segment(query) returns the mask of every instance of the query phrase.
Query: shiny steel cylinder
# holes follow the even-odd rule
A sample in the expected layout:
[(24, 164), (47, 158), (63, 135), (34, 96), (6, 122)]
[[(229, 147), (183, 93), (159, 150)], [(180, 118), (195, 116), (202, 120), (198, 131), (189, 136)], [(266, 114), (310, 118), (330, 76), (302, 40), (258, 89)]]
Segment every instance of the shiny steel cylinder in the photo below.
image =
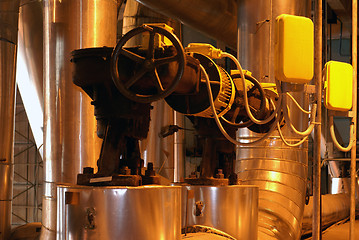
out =
[[(244, 184), (253, 184), (259, 186), (258, 239), (299, 239), (301, 235), (301, 226), (304, 208), (307, 182), (308, 147), (306, 142), (298, 147), (287, 147), (280, 139), (276, 132), (262, 143), (254, 146), (238, 146), (237, 151), (236, 172)], [(263, 82), (274, 82), (274, 53), (275, 21), (276, 17), (283, 13), (295, 15), (308, 16), (310, 8), (310, 1), (274, 0), (270, 1), (250, 0), (240, 0), (238, 4), (238, 57), (243, 67), (252, 72), (254, 77)], [(298, 112), (295, 107), (289, 105), (294, 126), (298, 129), (304, 130), (308, 122), (306, 116)], [(238, 139), (243, 142), (255, 140), (261, 135), (253, 133), (246, 129), (238, 131)], [(302, 91), (293, 95), (302, 106), (306, 106), (308, 101), (305, 95)], [(296, 142), (301, 139), (293, 135), (285, 126), (284, 135), (287, 140)]]
[[(346, 193), (342, 193), (340, 194), (329, 194), (321, 196), (321, 225), (323, 228), (327, 227), (344, 219), (349, 217), (350, 209), (350, 195)], [(308, 205), (305, 206), (304, 211), (303, 218), (302, 233), (307, 234), (312, 232), (312, 220), (314, 216), (313, 211), (313, 197), (310, 197)]]
[(78, 173), (82, 172), (83, 167), (96, 167), (96, 161), (99, 155), (100, 142), (96, 135), (96, 124), (93, 107), (90, 103), (91, 99), (78, 87), (72, 83), (72, 68), (70, 60), (71, 52), (75, 49), (106, 46), (114, 47), (116, 43), (117, 9), (117, 0), (44, 0), (44, 109), (44, 175), (43, 222), (42, 239), (54, 239), (56, 235), (56, 187), (58, 183), (66, 183), (75, 184)]
[[(305, 200), (307, 177), (307, 145), (294, 148), (287, 147), (278, 137), (270, 137), (260, 145), (254, 146), (238, 147), (237, 154), (236, 171), (240, 180), (245, 184), (255, 185), (259, 187), (258, 239), (299, 239), (301, 232), (301, 226)], [(254, 137), (241, 135), (240, 139), (250, 139)]]
[(237, 239), (248, 240), (257, 239), (258, 213), (258, 187), (245, 185), (234, 186), (182, 186), (182, 227), (197, 225), (201, 225), (215, 228), (228, 234)]
[(33, 85), (35, 90), (33, 97), (38, 98), (43, 110), (43, 66), (43, 27), (39, 27), (43, 25), (43, 12), (42, 5), (41, 1), (26, 0), (22, 0), (20, 9), (19, 18), (19, 50), (22, 49), (22, 54), (26, 61), (27, 68), (30, 76), (31, 85)]
[[(163, 138), (159, 136), (160, 131), (167, 126), (172, 125), (176, 123), (183, 128), (183, 115), (179, 114), (175, 114), (173, 109), (167, 105), (163, 99), (152, 103), (153, 108), (151, 111), (151, 120), (147, 138), (141, 141), (141, 153), (147, 167), (148, 162), (154, 163), (154, 170), (158, 173), (171, 181), (178, 180), (179, 178), (176, 172), (178, 171), (178, 157), (181, 157), (183, 152), (183, 137), (178, 133)], [(129, 31), (146, 23), (164, 23), (173, 28), (176, 34), (180, 34), (180, 23), (154, 11), (134, 0), (128, 0), (125, 7), (123, 21), (123, 34), (125, 34)], [(127, 46), (136, 46), (141, 45), (141, 34), (130, 39)]]
[(95, 240), (130, 239), (153, 240), (176, 240), (180, 239), (181, 219), (181, 188), (174, 186), (152, 186), (130, 187), (104, 187), (72, 186), (60, 185), (57, 190), (58, 192), (58, 200), (57, 202), (59, 211), (57, 228), (58, 232), (57, 239), (82, 239)]
[(170, 17), (178, 20), (213, 37), (226, 43), (234, 48), (237, 42), (236, 35), (236, 30), (237, 22), (236, 24), (237, 15), (236, 0), (223, 0), (219, 1), (215, 0), (137, 0), (150, 8), (154, 11), (158, 12)]
[(11, 204), (12, 196), (13, 174), (13, 151), (14, 129), (15, 92), (15, 72), (16, 64), (17, 40), (19, 2), (18, 0), (0, 0), (0, 240), (8, 239), (11, 229)]

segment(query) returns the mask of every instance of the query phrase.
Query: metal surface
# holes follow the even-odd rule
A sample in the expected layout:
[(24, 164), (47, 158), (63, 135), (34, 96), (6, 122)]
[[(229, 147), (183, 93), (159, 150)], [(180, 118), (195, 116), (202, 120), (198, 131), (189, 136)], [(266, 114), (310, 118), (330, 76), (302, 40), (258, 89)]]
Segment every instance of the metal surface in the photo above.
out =
[(0, 187), (0, 240), (8, 239), (11, 228), (11, 203), (12, 195), (13, 173), (13, 150), (14, 128), (15, 87), (15, 69), (16, 63), (17, 39), (19, 1), (15, 0), (0, 0)]
[[(288, 147), (278, 138), (278, 133), (274, 132), (267, 140), (257, 146), (241, 146), (237, 148), (236, 172), (243, 184), (253, 184), (259, 186), (258, 221), (258, 239), (299, 239), (301, 234), (301, 226), (306, 194), (308, 157), (307, 142), (297, 147)], [(274, 55), (275, 21), (276, 17), (283, 13), (295, 15), (308, 16), (310, 12), (310, 1), (284, 1), (280, 0), (264, 1), (243, 0), (238, 2), (238, 57), (243, 67), (251, 72), (260, 82), (274, 82)], [(307, 125), (308, 119), (289, 104), (294, 126), (302, 130)], [(238, 139), (245, 143), (258, 138), (260, 134), (255, 134), (247, 129), (238, 130)], [(294, 93), (296, 99), (303, 107), (308, 104), (307, 96), (303, 93)], [(291, 133), (288, 128), (284, 126), (283, 131), (286, 139), (296, 142), (300, 139)]]
[[(319, 240), (321, 235), (321, 125), (316, 125), (314, 131), (314, 142), (313, 169), (313, 216), (312, 220), (313, 238), (315, 240)], [(314, 45), (315, 52), (314, 55), (314, 78), (315, 84), (317, 91), (317, 99), (321, 99), (322, 79), (322, 47), (323, 43), (322, 34), (323, 15), (322, 17), (323, 8), (321, 0), (315, 0), (314, 3)], [(317, 121), (321, 123), (321, 116), (322, 112), (321, 101), (317, 101)]]
[(170, 17), (178, 20), (215, 38), (222, 41), (235, 48), (236, 44), (236, 24), (237, 15), (236, 0), (223, 0), (219, 2), (216, 0), (195, 0), (197, 1), (189, 0), (137, 0), (140, 2), (151, 8), (153, 11), (158, 12)]
[(265, 1), (255, 0), (240, 0), (238, 6), (238, 41), (237, 49), (241, 50), (237, 52), (239, 60), (243, 68), (252, 72), (254, 77), (255, 77), (262, 82), (274, 82), (274, 29), (276, 17), (283, 13), (302, 16), (307, 16), (310, 12), (310, 1), (308, 0), (295, 1), (285, 0), (286, 1), (278, 0)]
[[(355, 229), (356, 207), (356, 190), (357, 182), (356, 159), (356, 155), (357, 145), (353, 144), (351, 151), (351, 157), (350, 174), (351, 178), (350, 185), (350, 229), (349, 240), (355, 240)], [(353, 108), (352, 106), (353, 117), (352, 121), (354, 125), (353, 134), (354, 134), (353, 139), (356, 139), (357, 135), (357, 95), (358, 91), (357, 84), (358, 79), (357, 76), (357, 37), (352, 37), (352, 55), (351, 57), (353, 69)], [(358, 0), (352, 0), (352, 36), (358, 36)]]
[[(299, 239), (300, 235), (302, 218), (305, 201), (307, 178), (307, 145), (294, 148), (288, 148), (278, 137), (271, 137), (258, 146), (242, 147), (238, 147), (236, 166), (236, 172), (243, 184), (257, 185), (259, 188), (258, 239)], [(243, 134), (240, 139), (251, 139), (245, 137)]]
[(176, 240), (180, 239), (181, 218), (181, 187), (155, 186), (133, 187), (100, 187), (72, 186), (60, 185), (58, 188), (58, 207), (59, 211), (57, 228), (58, 232), (57, 239), (101, 239), (105, 240), (118, 239), (164, 240)]
[[(148, 162), (153, 162), (155, 171), (171, 181), (174, 181), (174, 164), (176, 156), (175, 153), (180, 154), (183, 152), (183, 148), (177, 148), (184, 145), (175, 144), (175, 137), (172, 135), (162, 139), (159, 135), (162, 128), (170, 125), (174, 125), (175, 119), (174, 111), (163, 100), (152, 103), (153, 108), (151, 111), (151, 120), (147, 139), (142, 140), (140, 144), (141, 153), (146, 167)], [(173, 20), (163, 15), (153, 11), (147, 7), (133, 0), (128, 0), (125, 8), (123, 20), (123, 30), (122, 35), (133, 29), (146, 23), (165, 23), (174, 29), (175, 34), (180, 37), (180, 26), (179, 22)], [(141, 38), (132, 38), (128, 44), (132, 46), (141, 44)], [(179, 115), (178, 123), (183, 122), (183, 116)], [(178, 126), (182, 127), (184, 126), (180, 125)]]
[(43, 230), (40, 239), (55, 239), (56, 207), (53, 203), (56, 199), (56, 183), (70, 183), (75, 184), (77, 174), (81, 172), (83, 167), (96, 167), (96, 162), (100, 147), (96, 132), (96, 125), (93, 107), (90, 103), (90, 98), (78, 87), (72, 83), (72, 67), (70, 61), (71, 53), (74, 49), (105, 46), (114, 47), (116, 42), (117, 0), (46, 0), (43, 5), (44, 9), (44, 125), (44, 187), (45, 191), (43, 201), (45, 207), (43, 213)]
[(32, 131), (36, 145), (39, 150), (41, 157), (43, 156), (43, 104), (43, 28), (39, 26), (43, 26), (43, 19), (42, 2), (38, 0), (22, 0), (21, 3), (19, 15), (19, 26), (18, 49), (19, 58), (17, 64), (17, 80), (18, 87)]
[(9, 238), (11, 229), (11, 218), (12, 206), (12, 202), (10, 201), (0, 201), (0, 213), (1, 211), (0, 218), (0, 239), (2, 240), (6, 240)]
[[(258, 187), (254, 186), (240, 185), (235, 185), (231, 186), (182, 186), (182, 228), (187, 226), (198, 225), (213, 227), (230, 235), (237, 239), (249, 240), (252, 239), (257, 239), (258, 211)], [(198, 204), (202, 203), (202, 212), (198, 208)]]
[[(340, 221), (349, 217), (350, 207), (350, 198), (349, 194), (329, 194), (325, 195), (322, 195), (322, 208), (321, 212), (322, 226), (324, 228), (329, 226)], [(313, 197), (310, 197), (308, 205), (306, 205), (304, 209), (302, 229), (302, 233), (305, 234), (310, 233), (312, 230), (313, 208)]]

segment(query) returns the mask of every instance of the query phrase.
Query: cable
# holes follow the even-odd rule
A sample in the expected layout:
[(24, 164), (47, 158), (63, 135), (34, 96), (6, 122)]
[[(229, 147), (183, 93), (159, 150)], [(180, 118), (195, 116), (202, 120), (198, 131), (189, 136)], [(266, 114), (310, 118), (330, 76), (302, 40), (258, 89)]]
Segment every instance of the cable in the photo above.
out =
[(355, 141), (355, 139), (353, 139), (354, 124), (352, 123), (351, 122), (350, 129), (350, 138), (348, 146), (346, 147), (341, 146), (338, 141), (335, 135), (334, 127), (333, 116), (332, 114), (329, 118), (329, 123), (330, 133), (334, 144), (339, 150), (343, 152), (347, 152), (350, 151)]
[(205, 76), (208, 93), (210, 104), (213, 114), (215, 121), (219, 129), (225, 138), (232, 143), (236, 145), (251, 145), (258, 144), (264, 141), (274, 130), (280, 118), (280, 114), (277, 116), (274, 122), (267, 133), (260, 138), (254, 141), (247, 143), (245, 143), (237, 141), (231, 137), (230, 137), (226, 131), (223, 127), (216, 112), (215, 105), (214, 106), (213, 96), (208, 75), (206, 71), (202, 65), (200, 65), (200, 67)]
[(310, 134), (313, 130), (316, 123), (314, 120), (316, 115), (317, 105), (318, 104), (312, 104), (311, 115), (311, 119), (310, 124), (306, 130), (304, 131), (298, 131), (293, 125), (290, 119), (289, 108), (288, 110), (287, 103), (287, 94), (285, 94), (283, 101), (283, 109), (285, 121), (286, 121), (290, 128), (292, 130), (298, 135), (302, 136), (306, 136)]
[(311, 111), (303, 109), (297, 101), (291, 94), (287, 92), (286, 95), (290, 97), (289, 98), (293, 101), (300, 111), (301, 111), (306, 114), (311, 114)]
[[(290, 147), (296, 147), (300, 145), (307, 140), (308, 136), (308, 135), (304, 137), (304, 138), (297, 142), (293, 144), (290, 143), (285, 140), (287, 139), (285, 139), (281, 130), (281, 128), (279, 122), (277, 122), (277, 129), (281, 139), (282, 140), (284, 144)], [(270, 100), (271, 105), (274, 107), (275, 107), (275, 106), (272, 100)]]
[(264, 120), (259, 120), (254, 117), (249, 107), (247, 92), (245, 78), (242, 67), (241, 66), (238, 60), (232, 55), (228, 53), (224, 52), (221, 55), (222, 59), (223, 57), (227, 57), (231, 59), (236, 65), (240, 73), (243, 86), (245, 105), (246, 112), (250, 119), (252, 121), (256, 124), (262, 125), (267, 123), (269, 122), (277, 115), (281, 105), (283, 97), (282, 94), (279, 94), (279, 98), (278, 103), (276, 109), (269, 117)]
[(250, 120), (247, 121), (242, 123), (235, 123), (230, 121), (225, 118), (223, 117), (225, 116), (221, 116), (221, 119), (228, 124), (235, 127), (239, 128), (243, 128), (252, 126), (254, 123)]
[(304, 138), (297, 142), (293, 144), (288, 143), (284, 137), (280, 127), (279, 122), (277, 122), (277, 127), (280, 137), (284, 144), (290, 147), (296, 147), (300, 145), (307, 140), (307, 139), (309, 135), (306, 135)]

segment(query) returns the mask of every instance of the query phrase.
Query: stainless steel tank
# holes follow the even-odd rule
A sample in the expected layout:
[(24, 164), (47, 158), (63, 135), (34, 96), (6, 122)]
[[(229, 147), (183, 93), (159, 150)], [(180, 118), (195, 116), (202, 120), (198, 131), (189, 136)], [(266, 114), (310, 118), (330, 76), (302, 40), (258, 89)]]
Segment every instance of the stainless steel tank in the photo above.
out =
[(96, 167), (96, 162), (99, 155), (100, 142), (96, 134), (96, 124), (93, 107), (90, 103), (91, 99), (78, 87), (72, 83), (72, 68), (70, 60), (71, 52), (76, 49), (94, 47), (115, 46), (116, 42), (117, 12), (117, 0), (44, 0), (43, 4), (44, 10), (44, 187), (42, 228), (41, 239), (54, 239), (56, 235), (56, 186), (60, 183), (76, 184), (77, 174), (81, 172), (83, 167)]
[(231, 186), (182, 186), (182, 229), (187, 226), (200, 225), (211, 227), (224, 232), (237, 239), (246, 240), (250, 240), (257, 239), (258, 213), (258, 187), (246, 185), (235, 185)]
[[(278, 133), (274, 133), (266, 141), (255, 146), (241, 146), (237, 148), (236, 172), (244, 184), (253, 184), (259, 186), (258, 239), (299, 239), (301, 235), (301, 229), (305, 200), (307, 181), (308, 147), (306, 142), (297, 147), (288, 147), (280, 140)], [(251, 0), (238, 1), (238, 54), (242, 67), (252, 72), (254, 77), (263, 82), (274, 82), (274, 27), (276, 17), (283, 13), (295, 15), (309, 16), (310, 10), (310, 1), (274, 0), (269, 1)], [(291, 117), (294, 121), (293, 125), (298, 129), (305, 129), (309, 120), (290, 105)], [(261, 136), (243, 128), (238, 133), (238, 139), (245, 143)], [(299, 103), (303, 106), (307, 106), (308, 98), (303, 92), (293, 94)], [(286, 140), (297, 142), (300, 138), (293, 135), (285, 126), (283, 130)]]
[(105, 187), (71, 186), (61, 185), (57, 187), (58, 195), (58, 209), (62, 214), (58, 214), (58, 223), (57, 228), (58, 232), (57, 239), (68, 239), (109, 240), (118, 239), (135, 240), (139, 239), (144, 240), (176, 240), (180, 239), (181, 219), (181, 188), (174, 186), (152, 186), (130, 187)]
[(18, 17), (19, 9), (19, 0), (0, 0), (0, 240), (8, 239), (11, 229), (11, 212), (13, 176), (13, 154), (14, 132), (15, 91), (15, 70), (16, 64), (17, 42)]

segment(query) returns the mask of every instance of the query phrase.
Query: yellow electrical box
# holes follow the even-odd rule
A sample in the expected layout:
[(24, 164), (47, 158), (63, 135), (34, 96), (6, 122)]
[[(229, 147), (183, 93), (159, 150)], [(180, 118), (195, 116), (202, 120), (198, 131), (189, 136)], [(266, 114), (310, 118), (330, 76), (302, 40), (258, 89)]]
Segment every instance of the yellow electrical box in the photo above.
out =
[(352, 65), (346, 63), (334, 61), (330, 61), (325, 64), (323, 75), (325, 79), (324, 84), (324, 89), (325, 107), (331, 110), (342, 111), (349, 111), (352, 107), (353, 83), (353, 70)]
[(276, 18), (275, 47), (275, 74), (277, 79), (284, 82), (288, 82), (300, 84), (307, 83), (313, 78), (314, 66), (314, 28), (313, 23), (310, 19), (305, 17), (282, 14)]

